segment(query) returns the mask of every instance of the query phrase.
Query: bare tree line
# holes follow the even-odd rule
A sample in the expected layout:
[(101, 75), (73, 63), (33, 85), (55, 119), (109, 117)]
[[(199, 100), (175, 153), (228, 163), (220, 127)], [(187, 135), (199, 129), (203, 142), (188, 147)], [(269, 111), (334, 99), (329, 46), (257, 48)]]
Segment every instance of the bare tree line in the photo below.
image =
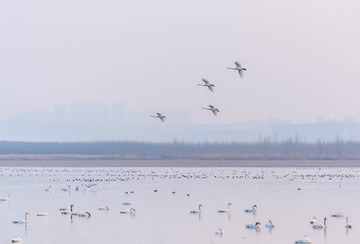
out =
[(170, 143), (135, 142), (125, 141), (77, 142), (24, 142), (0, 141), (0, 154), (63, 154), (119, 156), (118, 157), (133, 155), (136, 158), (174, 159), (179, 158), (216, 159), (360, 159), (360, 142), (356, 141), (344, 141), (338, 138), (332, 141), (303, 142), (295, 138), (288, 139), (280, 142), (268, 138), (264, 138), (254, 143), (241, 142), (227, 143), (188, 143), (175, 141)]

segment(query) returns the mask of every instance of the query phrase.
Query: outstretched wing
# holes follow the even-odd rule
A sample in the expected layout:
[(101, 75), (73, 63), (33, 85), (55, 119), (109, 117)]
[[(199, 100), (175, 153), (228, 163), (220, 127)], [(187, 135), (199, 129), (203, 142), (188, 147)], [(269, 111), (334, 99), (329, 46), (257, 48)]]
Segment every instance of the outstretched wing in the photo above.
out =
[(235, 65), (239, 68), (242, 68), (241, 64), (237, 61), (235, 61)]
[(155, 113), (160, 117), (163, 115), (160, 113)]
[(238, 71), (241, 78), (243, 78), (243, 70), (240, 70)]
[(161, 116), (160, 119), (163, 123), (164, 122), (166, 117), (165, 116)]
[(212, 105), (209, 105), (209, 106), (211, 109), (216, 108)]
[(209, 84), (209, 81), (205, 80), (207, 79), (202, 78), (202, 79), (205, 84)]
[(211, 92), (214, 92), (213, 86), (210, 86), (208, 87)]
[(213, 113), (216, 117), (217, 115), (217, 111), (219, 110), (212, 110)]

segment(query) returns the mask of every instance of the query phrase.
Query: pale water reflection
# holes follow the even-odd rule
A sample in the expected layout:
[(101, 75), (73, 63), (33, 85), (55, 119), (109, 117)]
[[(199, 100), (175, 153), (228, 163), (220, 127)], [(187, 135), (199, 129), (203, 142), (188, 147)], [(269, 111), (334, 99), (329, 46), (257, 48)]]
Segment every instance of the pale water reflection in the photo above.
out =
[[(13, 236), (20, 236), (24, 243), (75, 243), (79, 244), (118, 243), (215, 243), (262, 243), (277, 244), (294, 243), (298, 239), (305, 236), (309, 238), (315, 243), (360, 243), (360, 168), (181, 168), (0, 168), (0, 198), (7, 198), (11, 192), (10, 201), (0, 201), (0, 243), (10, 243)], [(71, 203), (75, 206), (73, 212), (91, 212), (91, 218), (61, 214), (60, 208), (70, 207)], [(327, 216), (327, 229), (314, 230), (309, 222), (314, 215), (319, 223)], [(27, 224), (12, 224), (14, 220), (24, 218), (25, 212), (29, 212)], [(136, 208), (135, 214), (120, 214), (121, 210)], [(347, 215), (354, 226), (351, 230), (345, 227)], [(245, 225), (261, 222), (260, 228), (250, 229)], [(218, 209), (227, 209), (228, 203), (232, 203), (229, 212), (218, 213)], [(254, 205), (258, 205), (255, 213), (244, 212)], [(274, 228), (264, 227), (270, 218), (274, 224)], [(198, 208), (199, 203), (203, 206), (200, 213), (189, 213)], [(337, 212), (343, 212), (345, 217), (330, 217)], [(217, 229), (223, 229), (224, 234), (216, 234)], [(38, 213), (48, 213), (50, 216), (37, 216)], [(105, 206), (110, 208), (106, 211), (98, 209)], [(69, 186), (71, 191), (62, 191)], [(131, 201), (131, 206), (122, 204)], [(89, 184), (97, 184), (88, 189)]]

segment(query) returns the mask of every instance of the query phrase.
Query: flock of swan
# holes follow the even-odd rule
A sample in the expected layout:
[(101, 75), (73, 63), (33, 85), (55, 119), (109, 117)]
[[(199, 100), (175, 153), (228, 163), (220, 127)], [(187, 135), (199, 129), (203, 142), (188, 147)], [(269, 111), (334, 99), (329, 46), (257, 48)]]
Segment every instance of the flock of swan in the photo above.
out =
[[(242, 65), (237, 61), (235, 61), (235, 66), (237, 67), (229, 67), (226, 69), (237, 70), (241, 78), (243, 78), (244, 72), (245, 70), (246, 72), (246, 68), (242, 67)], [(212, 92), (214, 92), (214, 89), (215, 85), (209, 82), (207, 79), (203, 78), (202, 77), (203, 84), (198, 84), (196, 85), (206, 87)], [(219, 109), (217, 108), (213, 105), (208, 105), (208, 107), (202, 107), (202, 109), (211, 111), (216, 117), (218, 112), (219, 114)], [(162, 121), (160, 122), (165, 122), (166, 116), (160, 113), (156, 113), (156, 115), (152, 115), (149, 117), (158, 118)]]
[[(326, 229), (327, 227), (326, 223), (327, 219), (325, 216), (323, 223), (317, 223), (317, 220), (315, 216), (311, 218), (310, 223), (314, 229)], [(254, 222), (256, 223), (251, 223), (246, 225), (246, 228), (251, 229), (260, 230), (261, 222)], [(308, 238), (306, 236), (295, 241), (295, 243), (299, 244), (302, 243), (312, 243), (312, 241)], [(203, 205), (199, 203), (198, 208), (199, 209), (191, 210), (190, 213), (195, 214), (201, 214), (203, 213), (202, 209)], [(257, 205), (253, 205), (253, 207), (249, 209), (247, 209), (243, 210), (247, 213), (251, 213), (256, 214), (257, 210)], [(229, 207), (233, 204), (229, 201), (227, 209), (219, 209), (218, 212), (221, 213), (227, 213), (231, 212)], [(269, 219), (267, 225), (266, 223), (265, 227), (270, 228), (274, 228), (275, 226), (272, 221), (273, 220)], [(335, 218), (344, 217), (344, 214), (339, 212), (339, 213), (332, 214), (331, 216)], [(348, 217), (346, 217), (346, 221), (345, 228), (353, 228), (353, 224), (348, 222)], [(215, 230), (215, 234), (223, 235), (225, 231), (221, 228)]]
[[(90, 212), (86, 211), (74, 211), (74, 206), (72, 203), (70, 206), (58, 209), (62, 215), (67, 215), (90, 218), (91, 216)], [(324, 218), (324, 223), (317, 223), (316, 217), (313, 217), (310, 221), (314, 229), (327, 229), (326, 222), (327, 218)], [(13, 224), (24, 224), (28, 223), (28, 218), (29, 212), (25, 212), (24, 219), (18, 219), (13, 221)], [(261, 222), (246, 224), (246, 228), (251, 229), (259, 230), (260, 228)], [(120, 214), (126, 214), (135, 215), (137, 209), (133, 208), (129, 208), (131, 209), (120, 210)], [(227, 204), (227, 208), (217, 210), (218, 213), (229, 213), (231, 212), (230, 208), (232, 205), (231, 201)], [(203, 213), (202, 209), (203, 205), (199, 204), (197, 209), (189, 211), (192, 214), (201, 214)], [(243, 210), (247, 213), (251, 213), (256, 214), (257, 210), (257, 206), (255, 203), (251, 208)], [(295, 243), (311, 243), (311, 240), (305, 237), (295, 241)], [(265, 227), (270, 228), (274, 228), (275, 226), (270, 218)], [(221, 228), (215, 230), (215, 234), (220, 235), (224, 235), (224, 230)], [(22, 242), (22, 238), (17, 236), (11, 239), (12, 242)], [(8, 198), (0, 198), (1, 201), (10, 201), (12, 193), (8, 193)], [(110, 209), (108, 206), (103, 206), (98, 208), (98, 210), (107, 211)], [(351, 223), (348, 223), (348, 217), (346, 217), (346, 228), (351, 228), (353, 227)], [(337, 213), (332, 215), (332, 217), (342, 217), (345, 216), (341, 213)], [(70, 191), (71, 187), (69, 184), (66, 188), (60, 189), (65, 192)], [(42, 213), (38, 213), (37, 216), (49, 216), (49, 213), (44, 212)], [(129, 206), (134, 203), (127, 201), (121, 204)], [(51, 193), (51, 186), (48, 187), (44, 190)], [(86, 189), (87, 189), (97, 184), (92, 184), (90, 185), (86, 185)], [(78, 187), (74, 188), (78, 190)], [(155, 189), (154, 192), (158, 192)]]
[[(49, 192), (58, 191), (66, 193), (76, 192), (80, 189), (85, 192), (90, 190), (98, 184), (92, 183), (98, 179), (92, 178), (95, 175), (102, 177), (111, 173), (113, 176), (123, 180), (127, 179), (140, 180), (136, 177), (144, 176), (146, 178), (170, 179), (170, 176), (176, 179), (188, 178), (190, 174), (192, 179), (212, 177), (219, 179), (229, 179), (231, 175), (232, 178), (243, 179), (260, 180), (268, 178), (273, 178), (277, 180), (285, 180), (288, 182), (294, 179), (307, 179), (307, 181), (324, 179), (328, 181), (332, 178), (339, 178), (339, 181), (345, 178), (354, 179), (359, 177), (360, 171), (337, 170), (332, 172), (324, 171), (321, 169), (309, 171), (307, 175), (303, 174), (301, 170), (292, 170), (276, 172), (271, 169), (252, 170), (252, 169), (240, 171), (229, 170), (205, 171), (180, 171), (176, 169), (164, 170), (150, 169), (152, 170), (128, 170), (121, 169), (117, 170), (92, 170), (95, 174), (91, 175), (87, 174), (87, 178), (81, 179), (82, 184), (78, 183), (81, 186), (75, 186), (67, 185), (64, 187), (53, 188), (52, 186), (47, 187), (42, 191)], [(59, 209), (59, 214), (74, 216), (82, 218), (92, 218), (91, 211), (108, 211), (111, 209), (107, 206), (103, 206), (87, 211), (75, 211), (74, 205)], [(314, 229), (326, 229), (328, 218), (321, 219), (320, 222), (314, 215), (309, 222)], [(333, 218), (346, 218), (345, 228), (350, 229), (354, 226), (349, 222), (349, 218), (342, 212), (337, 212), (330, 215)], [(244, 228), (255, 230), (259, 230), (262, 226), (260, 221), (247, 224)], [(232, 203), (228, 202), (227, 207), (216, 209), (217, 213), (231, 213), (232, 207)], [(17, 219), (13, 220), (13, 224), (24, 224), (28, 222), (29, 212), (26, 212), (23, 219)], [(189, 211), (192, 214), (207, 214), (206, 209), (203, 213), (203, 205), (200, 203), (196, 209)], [(259, 207), (255, 204), (250, 207), (243, 210), (246, 213), (253, 214), (257, 214)], [(136, 212), (135, 208), (130, 207), (127, 209), (120, 210), (119, 214), (127, 214), (135, 216)], [(10, 193), (0, 198), (0, 202), (8, 202), (12, 201), (12, 194)], [(277, 224), (270, 219), (265, 225), (266, 228), (279, 228)], [(312, 243), (309, 238), (305, 237), (295, 241), (295, 243)], [(214, 231), (216, 235), (224, 235), (224, 229), (219, 228)], [(45, 170), (39, 171), (30, 170), (28, 174), (32, 175), (35, 172), (40, 174), (40, 172), (54, 172)], [(36, 216), (49, 216), (49, 213), (44, 212), (40, 212), (33, 215)], [(65, 179), (69, 182), (77, 182), (79, 177)], [(129, 206), (134, 205), (134, 202), (126, 201), (121, 205)], [(19, 242), (23, 239), (19, 237), (14, 237), (12, 242)], [(123, 194), (129, 194), (134, 193), (133, 188)], [(9, 170), (8, 176), (14, 172)], [(24, 177), (20, 173), (18, 177)], [(170, 193), (175, 194), (175, 190)], [(82, 172), (83, 176), (85, 175), (83, 170)], [(104, 175), (100, 175), (102, 171)], [(156, 189), (154, 192), (158, 192)]]
[[(59, 209), (59, 212), (63, 215), (70, 215), (72, 219), (73, 215), (74, 216), (90, 218), (91, 217), (91, 213), (87, 211), (74, 211), (74, 206), (72, 203), (70, 206), (62, 208)], [(24, 219), (17, 219), (12, 221), (13, 224), (27, 224), (28, 222), (28, 216), (31, 213), (27, 212), (26, 212), (24, 216)], [(128, 209), (120, 210), (120, 214), (126, 214), (135, 215), (136, 211), (136, 209), (135, 208), (132, 208)], [(2, 202), (6, 202), (10, 203), (12, 193), (8, 193), (8, 197), (0, 198), (1, 203)], [(21, 237), (16, 236), (11, 239), (12, 244), (13, 243), (17, 242), (21, 242), (23, 241)], [(91, 187), (98, 185), (96, 184), (86, 184), (82, 185), (85, 186), (84, 191), (87, 191), (91, 189)], [(100, 211), (108, 211), (111, 209), (107, 206), (102, 206), (97, 209)], [(61, 188), (61, 191), (70, 193), (71, 187), (69, 184), (66, 188)], [(46, 212), (41, 212), (36, 214), (36, 216), (49, 216), (50, 214)], [(133, 205), (133, 203), (129, 201), (126, 201), (121, 204), (126, 206)], [(44, 190), (47, 192), (52, 192), (52, 186), (50, 185), (49, 187)], [(80, 186), (76, 186), (74, 190), (78, 191), (80, 190)]]

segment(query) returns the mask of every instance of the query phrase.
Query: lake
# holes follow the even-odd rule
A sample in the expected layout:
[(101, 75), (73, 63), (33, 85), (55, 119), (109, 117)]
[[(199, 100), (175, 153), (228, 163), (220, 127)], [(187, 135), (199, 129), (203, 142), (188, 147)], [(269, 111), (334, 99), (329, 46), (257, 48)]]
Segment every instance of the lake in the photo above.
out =
[[(13, 236), (20, 236), (26, 244), (55, 243), (97, 244), (102, 243), (155, 243), (245, 243), (249, 244), (256, 243), (295, 243), (295, 240), (305, 236), (317, 244), (346, 243), (360, 243), (360, 168), (268, 168), (165, 168), (45, 168), (1, 167), (0, 172), (0, 198), (8, 198), (8, 193), (12, 193), (9, 201), (0, 201), (0, 243), (10, 243)], [(74, 204), (74, 210), (92, 213), (90, 218), (60, 214), (59, 209)], [(313, 229), (309, 221), (314, 216), (322, 223), (324, 216), (328, 218), (326, 231)], [(341, 211), (355, 227), (351, 229), (345, 229), (346, 217), (336, 218), (330, 215)], [(12, 224), (13, 220), (24, 218), (25, 212), (29, 212), (27, 224)], [(261, 222), (260, 230), (247, 229), (246, 224)], [(251, 208), (255, 203), (258, 207), (256, 213), (247, 213), (243, 210)], [(136, 214), (121, 214), (119, 211), (136, 208)], [(191, 214), (190, 211), (198, 209), (199, 204), (203, 205), (202, 214)], [(218, 213), (218, 209), (225, 209), (231, 201), (230, 213)], [(276, 227), (271, 229), (264, 226), (270, 218)], [(223, 235), (214, 234), (219, 227), (225, 231)], [(103, 206), (109, 206), (109, 211), (97, 210)], [(47, 212), (50, 216), (36, 216), (42, 212)], [(129, 200), (133, 205), (122, 205)], [(62, 191), (69, 186), (70, 192)], [(88, 189), (88, 184), (97, 184)], [(51, 185), (51, 191), (44, 191)], [(74, 189), (79, 186), (79, 192)]]

